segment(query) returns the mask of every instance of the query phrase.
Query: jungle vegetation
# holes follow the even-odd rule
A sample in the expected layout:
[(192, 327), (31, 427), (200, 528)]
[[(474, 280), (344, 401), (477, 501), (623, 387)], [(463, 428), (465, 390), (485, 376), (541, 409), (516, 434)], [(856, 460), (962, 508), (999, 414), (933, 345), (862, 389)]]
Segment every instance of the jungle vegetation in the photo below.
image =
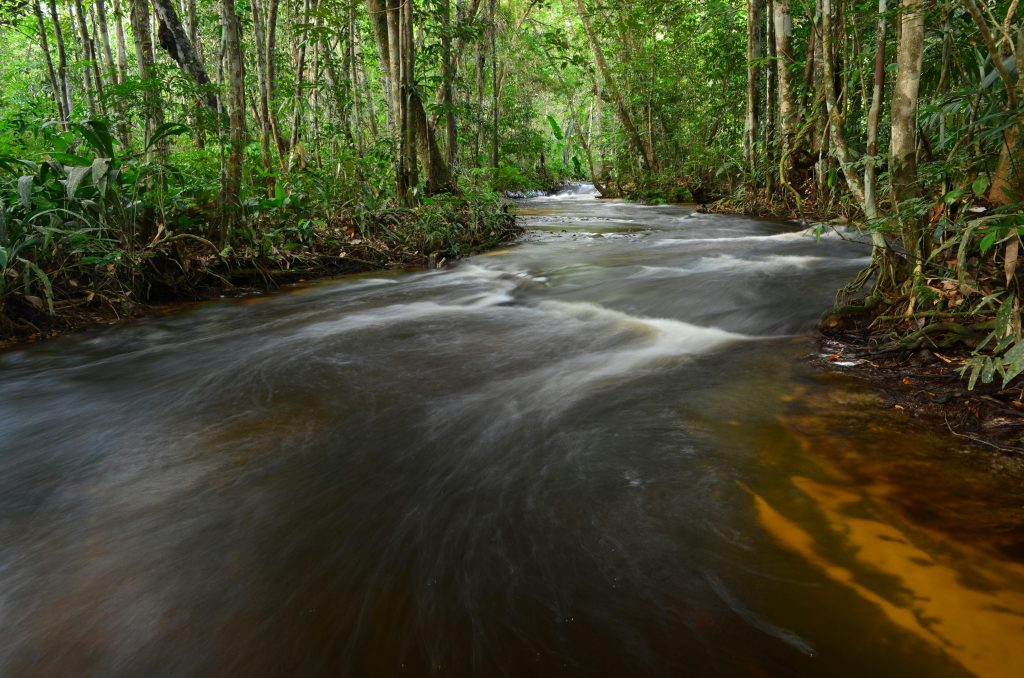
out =
[(971, 351), (963, 370), (973, 379), (1008, 381), (1024, 370), (1017, 263), (1024, 217), (1021, 118), (1024, 29), (1016, 0), (705, 0), (454, 0), (1, 0), (0, 22), (0, 329), (8, 334), (65, 315), (238, 284), (395, 263), (432, 263), (508, 238), (515, 230), (499, 194), (548, 189), (563, 180), (591, 180), (602, 195), (650, 201), (692, 201), (720, 209), (844, 223), (871, 235), (872, 265), (840, 293), (824, 327), (871, 337), (883, 348)]

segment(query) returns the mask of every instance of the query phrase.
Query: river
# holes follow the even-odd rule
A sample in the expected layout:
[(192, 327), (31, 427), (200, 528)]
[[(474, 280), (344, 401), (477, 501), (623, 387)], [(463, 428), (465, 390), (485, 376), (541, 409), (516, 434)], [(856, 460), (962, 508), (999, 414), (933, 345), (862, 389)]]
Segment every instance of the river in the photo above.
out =
[(178, 313), (0, 352), (0, 676), (195, 675), (707, 676), (1024, 675), (1024, 489), (1004, 461), (916, 423), (848, 374), (814, 366), (813, 323), (835, 294), (867, 261), (866, 247), (831, 232), (818, 239), (796, 225), (597, 199), (585, 186), (517, 204), (529, 233), (517, 244), (434, 271), (378, 273), (301, 286), (267, 297), (209, 302)]

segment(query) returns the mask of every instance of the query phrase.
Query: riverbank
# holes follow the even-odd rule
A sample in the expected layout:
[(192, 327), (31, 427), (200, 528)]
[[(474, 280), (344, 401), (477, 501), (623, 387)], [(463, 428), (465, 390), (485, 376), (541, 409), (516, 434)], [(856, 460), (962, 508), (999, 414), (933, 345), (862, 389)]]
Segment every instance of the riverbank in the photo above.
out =
[(820, 353), (811, 360), (822, 368), (843, 372), (869, 383), (880, 392), (882, 409), (899, 411), (912, 418), (920, 419), (965, 441), (1010, 455), (1017, 460), (1024, 461), (1024, 392), (1019, 385), (1011, 388), (1002, 388), (996, 383), (977, 383), (971, 390), (961, 371), (970, 354), (963, 350), (940, 350), (932, 348), (879, 352), (864, 335), (845, 333), (834, 335), (822, 335), (819, 341)]
[[(822, 368), (850, 374), (870, 384), (878, 390), (883, 408), (896, 410), (977, 446), (997, 450), (1015, 460), (1024, 460), (1024, 389), (1018, 384), (1004, 389), (994, 382), (986, 384), (979, 380), (972, 388), (968, 388), (967, 365), (972, 356), (970, 348), (963, 346), (944, 347), (926, 340), (911, 348), (895, 347), (891, 338), (884, 341), (865, 324), (849, 327), (825, 321), (819, 328), (819, 354), (811, 360)], [(786, 219), (802, 223), (817, 222), (840, 226), (848, 222), (848, 215), (828, 206), (806, 205), (798, 212), (793, 206), (761, 196), (746, 200), (722, 199), (705, 207), (708, 212), (724, 214), (742, 214), (759, 218)]]
[(9, 287), (8, 294), (0, 299), (0, 348), (177, 309), (181, 304), (221, 297), (267, 294), (286, 284), (350, 274), (400, 268), (440, 268), (456, 258), (487, 250), (517, 237), (522, 231), (504, 200), (473, 201), (451, 198), (412, 208), (381, 208), (372, 212), (349, 211), (329, 220), (307, 220), (295, 223), (255, 225), (264, 236), (258, 244), (219, 249), (207, 239), (190, 234), (161, 233), (142, 251), (124, 252), (101, 267), (72, 260), (61, 267), (41, 271), (46, 280), (46, 298)]

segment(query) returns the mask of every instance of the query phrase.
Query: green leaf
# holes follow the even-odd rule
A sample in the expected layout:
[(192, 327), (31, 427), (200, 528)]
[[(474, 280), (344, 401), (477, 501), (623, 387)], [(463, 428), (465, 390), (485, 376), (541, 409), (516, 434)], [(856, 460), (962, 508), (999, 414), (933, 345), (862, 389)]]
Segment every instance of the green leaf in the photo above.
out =
[(146, 145), (147, 150), (162, 141), (172, 136), (188, 133), (189, 127), (179, 123), (164, 123), (155, 130), (150, 140)]
[(986, 253), (995, 243), (998, 237), (998, 232), (993, 230), (988, 233), (981, 241), (979, 246), (982, 252), (982, 253)]
[(91, 167), (93, 184), (102, 190), (102, 186), (110, 167), (110, 158), (98, 158), (93, 161)]
[(70, 167), (66, 184), (66, 194), (69, 199), (73, 199), (81, 183), (85, 176), (92, 172), (92, 166), (81, 166), (77, 167)]
[(34, 273), (43, 286), (46, 298), (47, 306), (50, 314), (54, 314), (53, 299), (53, 292), (51, 282), (49, 278), (41, 268), (33, 262), (27, 259), (19, 257), (19, 259), (28, 269)]
[(973, 193), (977, 196), (983, 196), (989, 185), (988, 179), (983, 174), (975, 179), (971, 187)]
[(947, 205), (951, 205), (959, 200), (966, 192), (962, 189), (958, 188), (949, 191), (944, 195), (943, 200)]
[(31, 208), (32, 202), (32, 186), (34, 177), (30, 175), (26, 175), (18, 178), (18, 189), (22, 205), (27, 209)]
[(113, 149), (114, 137), (110, 132), (109, 125), (105, 122), (98, 120), (89, 120), (82, 124), (76, 125), (73, 127), (87, 143), (98, 155), (108, 158), (114, 158), (114, 153)]
[(556, 139), (560, 141), (564, 139), (564, 135), (562, 129), (556, 120), (552, 115), (548, 115), (547, 119), (554, 135)]

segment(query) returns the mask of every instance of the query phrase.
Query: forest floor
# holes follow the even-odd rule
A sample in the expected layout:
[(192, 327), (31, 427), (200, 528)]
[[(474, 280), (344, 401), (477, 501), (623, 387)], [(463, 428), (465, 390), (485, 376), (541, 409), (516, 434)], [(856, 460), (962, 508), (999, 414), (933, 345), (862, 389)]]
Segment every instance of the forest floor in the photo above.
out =
[(100, 326), (107, 326), (138, 318), (175, 312), (194, 302), (220, 298), (257, 296), (271, 293), (285, 285), (366, 272), (399, 269), (418, 270), (443, 267), (450, 261), (513, 241), (523, 230), (503, 206), (498, 214), (488, 215), (484, 224), (448, 223), (442, 238), (418, 232), (415, 218), (373, 229), (372, 235), (361, 235), (351, 228), (335, 228), (328, 232), (307, 234), (301, 241), (291, 240), (266, 248), (243, 247), (220, 253), (202, 239), (183, 239), (147, 253), (131, 267), (109, 265), (100, 277), (86, 284), (72, 276), (51, 272), (53, 312), (38, 298), (10, 295), (0, 309), (0, 349)]

